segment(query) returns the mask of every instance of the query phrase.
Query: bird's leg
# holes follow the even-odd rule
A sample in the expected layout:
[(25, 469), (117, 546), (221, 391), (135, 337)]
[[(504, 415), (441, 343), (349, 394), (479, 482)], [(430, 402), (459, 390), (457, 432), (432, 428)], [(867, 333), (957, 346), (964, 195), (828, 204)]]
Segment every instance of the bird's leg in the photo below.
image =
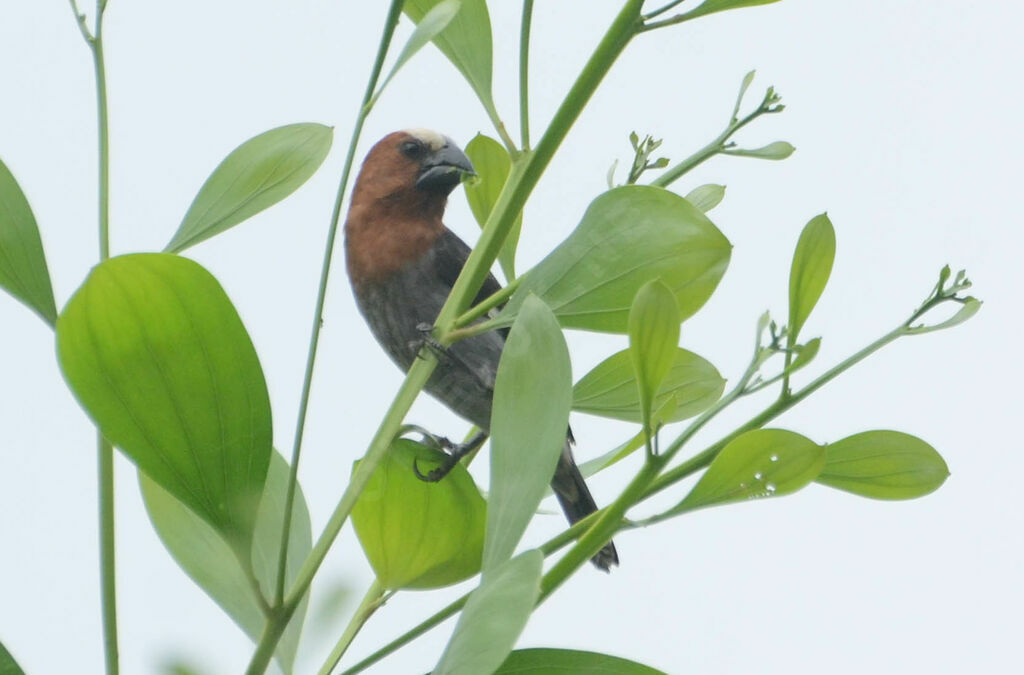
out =
[(424, 434), (424, 441), (429, 441), (435, 444), (437, 448), (444, 451), (448, 454), (439, 466), (425, 474), (420, 471), (416, 462), (414, 460), (413, 469), (418, 478), (426, 482), (438, 482), (446, 476), (462, 458), (479, 448), (488, 437), (488, 432), (480, 430), (464, 443), (458, 445), (446, 438)]

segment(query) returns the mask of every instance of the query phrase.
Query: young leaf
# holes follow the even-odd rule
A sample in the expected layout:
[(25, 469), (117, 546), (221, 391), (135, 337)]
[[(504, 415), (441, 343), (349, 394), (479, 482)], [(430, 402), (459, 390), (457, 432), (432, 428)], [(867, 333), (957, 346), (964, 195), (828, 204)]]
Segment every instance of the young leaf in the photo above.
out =
[(702, 212), (707, 213), (718, 205), (724, 198), (726, 188), (722, 185), (712, 184), (705, 184), (696, 188), (686, 195), (685, 199)]
[(750, 149), (734, 148), (723, 151), (723, 154), (756, 158), (770, 160), (783, 160), (791, 156), (795, 149), (790, 143), (783, 141), (778, 141), (762, 147), (754, 149)]
[[(637, 423), (643, 421), (635, 376), (629, 350), (623, 350), (603, 361), (575, 384), (573, 391), (573, 409), (580, 412)], [(704, 411), (719, 399), (724, 389), (725, 381), (711, 363), (694, 353), (681, 348), (676, 348), (673, 362), (653, 400), (653, 409), (662, 408), (669, 400), (673, 400), (673, 413), (662, 419), (662, 423), (674, 422), (689, 418)]]
[(649, 431), (654, 398), (660, 389), (663, 381), (676, 358), (680, 333), (678, 308), (671, 290), (659, 280), (652, 280), (643, 286), (637, 294), (630, 311), (629, 320), (630, 354), (636, 378), (642, 422)]
[(370, 101), (368, 105), (372, 106), (401, 67), (409, 60), (424, 46), (436, 37), (443, 29), (447, 27), (458, 12), (461, 6), (461, 0), (443, 0), (431, 8), (417, 23), (416, 27), (397, 59), (390, 72), (380, 85)]
[(756, 498), (775, 497), (795, 492), (814, 480), (821, 473), (826, 461), (825, 449), (807, 438), (793, 432), (777, 429), (764, 429), (747, 432), (736, 438), (722, 450), (690, 493), (672, 512), (679, 513), (705, 507)]
[[(452, 21), (433, 40), (435, 44), (464, 76), (487, 111), (494, 111), (492, 92), (492, 42), (490, 18), (485, 0), (462, 0), (462, 7)], [(429, 11), (444, 0), (406, 0), (402, 9), (415, 24), (423, 21)]]
[(451, 637), (432, 675), (447, 675), (494, 672), (508, 656), (531, 614), (539, 596), (543, 557), (539, 550), (531, 550), (504, 562), (484, 573), (480, 586), (469, 597)]
[(164, 252), (176, 253), (226, 230), (280, 201), (294, 192), (314, 174), (326, 157), (331, 147), (333, 129), (320, 124), (300, 123), (276, 128), (249, 139), (230, 153), (206, 180), (191, 205), (176, 233), (166, 247)]
[(706, 1), (686, 14), (687, 19), (691, 19), (727, 10), (777, 3), (780, 0), (706, 0)]
[(464, 465), (459, 462), (441, 482), (426, 482), (416, 476), (414, 469), (426, 473), (440, 465), (445, 456), (441, 452), (407, 439), (395, 440), (352, 510), (352, 521), (358, 537), (379, 582), (388, 589), (408, 588), (425, 589), (443, 587), (463, 580), (480, 572), (486, 517), (486, 504)]
[(793, 373), (809, 364), (816, 356), (820, 349), (821, 339), (819, 336), (809, 341), (804, 345), (798, 346), (796, 356), (790, 365), (789, 372)]
[[(246, 573), (227, 542), (204, 520), (140, 471), (139, 481), (146, 510), (160, 539), (183, 571), (219, 605), (254, 642), (258, 640), (265, 623), (265, 617)], [(260, 505), (252, 551), (253, 569), (265, 598), (272, 598), (275, 584), (284, 503), (289, 475), (288, 463), (275, 451), (271, 459), (264, 493)], [(309, 512), (301, 487), (297, 486), (287, 555), (286, 586), (291, 583), (311, 549), (312, 536)], [(285, 672), (291, 672), (309, 597), (302, 602), (279, 643), (275, 655)]]
[(791, 266), (789, 289), (789, 322), (788, 343), (790, 347), (796, 344), (798, 335), (825, 288), (833, 266), (836, 245), (834, 229), (826, 213), (821, 214), (810, 221), (803, 230), (798, 241)]
[[(463, 183), (471, 210), (480, 227), (484, 226), (505, 185), (511, 169), (511, 160), (505, 147), (498, 141), (479, 133), (466, 145), (466, 153), (476, 170), (478, 178), (474, 181)], [(514, 266), (516, 250), (521, 229), (522, 215), (520, 214), (513, 225), (499, 254), (498, 259), (506, 279), (510, 281), (515, 278)]]
[(738, 118), (739, 112), (744, 97), (749, 87), (752, 83), (756, 75), (756, 70), (751, 70), (744, 76), (734, 107), (732, 115), (732, 120), (737, 122)]
[(56, 322), (57, 314), (48, 269), (36, 221), (29, 204), (17, 181), (4, 163), (0, 160), (0, 287), (30, 308), (52, 326)]
[(571, 370), (568, 351), (558, 323), (546, 305), (534, 296), (523, 302), (522, 310), (510, 332), (497, 369), (491, 425), (491, 465), (483, 564), (486, 573), (510, 557), (544, 494), (565, 444), (572, 396)]
[(0, 675), (25, 675), (23, 671), (2, 643), (0, 643)]
[(551, 648), (532, 648), (513, 651), (494, 675), (595, 675), (667, 675), (661, 671), (632, 661), (617, 657), (594, 652)]
[(905, 330), (909, 334), (917, 335), (950, 328), (963, 323), (973, 317), (980, 309), (983, 303), (979, 300), (973, 297), (966, 297), (959, 310), (951, 317), (937, 324), (928, 325), (913, 326)]
[(68, 303), (57, 322), (57, 349), (62, 373), (75, 396), (106, 438), (123, 450), (144, 472), (213, 526), (242, 557), (248, 557), (254, 523), (271, 453), (271, 412), (265, 381), (254, 347), (230, 300), (214, 277), (194, 261), (168, 254), (137, 254), (113, 258), (95, 267)]
[(495, 327), (510, 325), (530, 292), (536, 294), (553, 310), (563, 326), (605, 332), (626, 333), (631, 304), (638, 290), (648, 281), (659, 278), (673, 291), (683, 321), (694, 314), (712, 294), (725, 271), (731, 252), (731, 244), (704, 214), (682, 197), (661, 188), (634, 185), (616, 188), (597, 197), (588, 208), (581, 222), (568, 238), (523, 277), (519, 287), (494, 322)]
[(949, 474), (948, 467), (939, 453), (931, 446), (919, 438), (895, 431), (869, 431), (853, 435), (826, 447), (826, 465), (816, 481), (825, 485), (866, 497), (895, 500), (916, 498), (930, 493), (943, 484)]

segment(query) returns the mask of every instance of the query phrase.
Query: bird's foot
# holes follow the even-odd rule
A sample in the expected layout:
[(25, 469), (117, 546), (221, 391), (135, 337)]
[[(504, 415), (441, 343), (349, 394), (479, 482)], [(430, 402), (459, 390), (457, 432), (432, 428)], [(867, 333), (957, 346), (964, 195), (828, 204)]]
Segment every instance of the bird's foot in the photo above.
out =
[(434, 326), (429, 323), (423, 322), (416, 325), (416, 329), (422, 336), (409, 344), (418, 357), (424, 347), (428, 348), (439, 358), (447, 356), (449, 350), (433, 336)]
[(423, 441), (444, 452), (446, 456), (439, 465), (425, 474), (421, 472), (415, 460), (413, 464), (413, 471), (420, 480), (427, 482), (438, 482), (448, 475), (462, 459), (479, 448), (487, 438), (487, 433), (481, 430), (463, 444), (457, 444), (444, 437), (433, 435), (420, 428), (415, 428), (423, 437)]

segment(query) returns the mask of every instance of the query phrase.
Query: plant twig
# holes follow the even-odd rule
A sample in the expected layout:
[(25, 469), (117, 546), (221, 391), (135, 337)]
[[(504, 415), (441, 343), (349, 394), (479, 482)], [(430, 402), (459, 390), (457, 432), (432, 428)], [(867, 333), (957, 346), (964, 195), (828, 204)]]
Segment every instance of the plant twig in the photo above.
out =
[(530, 150), (529, 126), (528, 82), (529, 72), (529, 46), (532, 18), (533, 0), (524, 0), (522, 13), (520, 43), (519, 66), (520, 112), (521, 141), (524, 153)]
[(367, 590), (362, 601), (354, 613), (339, 640), (319, 671), (319, 675), (330, 675), (361, 628), (370, 617), (384, 603), (386, 589), (376, 578)]
[(275, 591), (273, 603), (277, 607), (283, 600), (286, 572), (288, 544), (297, 483), (297, 474), (321, 327), (326, 294), (342, 207), (358, 143), (365, 120), (371, 109), (370, 103), (383, 67), (384, 59), (401, 12), (402, 2), (395, 0), (390, 7), (378, 51), (351, 136), (345, 162), (333, 205), (325, 246), (317, 297), (310, 337), (290, 465), (290, 471), (284, 507)]

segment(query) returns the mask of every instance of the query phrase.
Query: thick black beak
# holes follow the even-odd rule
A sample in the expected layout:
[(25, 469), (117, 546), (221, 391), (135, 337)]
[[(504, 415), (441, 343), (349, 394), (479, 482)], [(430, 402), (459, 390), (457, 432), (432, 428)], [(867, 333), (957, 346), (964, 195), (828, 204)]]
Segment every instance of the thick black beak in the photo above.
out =
[(416, 184), (418, 189), (448, 193), (460, 183), (464, 174), (476, 174), (471, 162), (464, 152), (453, 143), (447, 140), (441, 148), (429, 154), (422, 160), (420, 173)]

